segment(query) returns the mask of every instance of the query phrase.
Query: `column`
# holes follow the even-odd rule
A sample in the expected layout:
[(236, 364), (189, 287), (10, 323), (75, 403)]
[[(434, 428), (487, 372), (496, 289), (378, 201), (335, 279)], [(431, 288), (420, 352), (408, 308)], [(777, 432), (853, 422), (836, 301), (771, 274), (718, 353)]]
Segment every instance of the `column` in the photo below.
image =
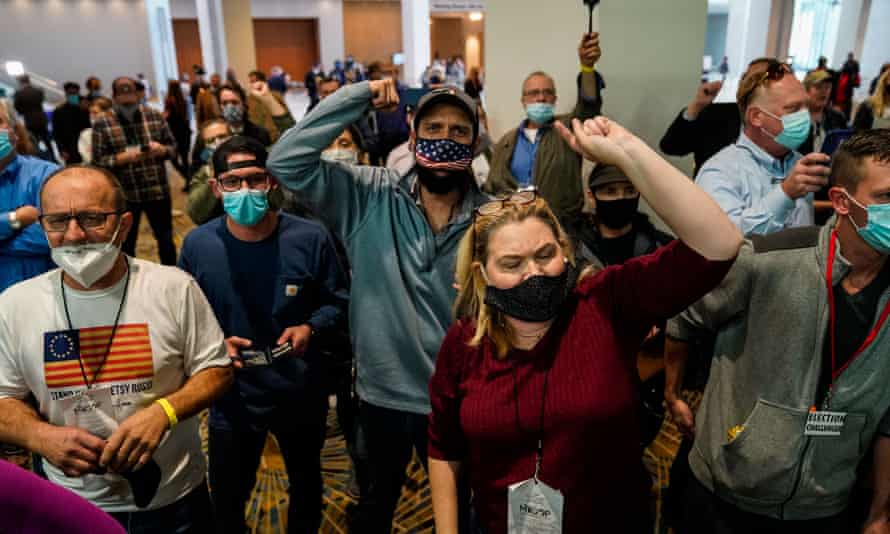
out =
[(228, 67), (228, 60), (225, 36), (224, 18), (221, 0), (196, 0), (196, 4), (200, 38), (203, 58), (203, 66), (208, 75), (217, 72), (223, 74)]
[(402, 67), (402, 81), (411, 86), (418, 86), (422, 75), (424, 71), (431, 62), (429, 21), (430, 17), (429, 0), (401, 0), (403, 52), (405, 57), (405, 63)]
[(767, 40), (770, 23), (772, 3), (770, 0), (733, 0), (730, 4), (727, 32), (726, 52), (730, 67), (730, 76), (739, 77), (746, 69), (748, 62), (767, 54)]
[[(246, 83), (248, 73), (256, 68), (256, 54), (251, 5), (251, 0), (221, 0), (222, 6), (225, 41), (228, 58), (228, 68), (233, 68), (242, 85)], [(224, 72), (219, 72), (225, 77)]]

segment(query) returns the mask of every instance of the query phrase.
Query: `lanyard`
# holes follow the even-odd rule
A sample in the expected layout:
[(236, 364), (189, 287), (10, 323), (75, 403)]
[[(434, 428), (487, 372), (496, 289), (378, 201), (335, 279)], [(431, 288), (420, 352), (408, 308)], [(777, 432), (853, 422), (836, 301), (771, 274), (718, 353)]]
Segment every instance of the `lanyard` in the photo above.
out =
[[(84, 382), (88, 390), (93, 387), (107, 360), (111, 349), (127, 294), (129, 282), (130, 272), (129, 261), (125, 258), (127, 269), (123, 295), (117, 311), (111, 334), (105, 349), (102, 360), (93, 376), (92, 381), (88, 380), (81, 353), (78, 350), (78, 361)], [(69, 331), (73, 329), (67, 302), (64, 284), (64, 274), (60, 277), (61, 293), (68, 327)]]
[[(549, 376), (552, 365), (546, 372), (542, 389), (541, 402), (541, 406), (537, 439), (536, 457), (534, 479), (537, 480), (540, 470), (543, 454), (544, 423), (546, 398), (548, 388)], [(520, 434), (532, 434), (523, 428), (520, 421), (518, 388), (516, 367), (515, 362), (511, 369), (513, 378), (515, 418), (516, 427)]]
[(836, 252), (837, 233), (835, 229), (831, 236), (829, 251), (829, 257), (827, 262), (826, 279), (828, 293), (830, 320), (829, 328), (831, 363), (831, 379), (825, 401), (826, 407), (830, 399), (833, 385), (837, 379), (864, 351), (875, 339), (878, 333), (890, 314), (890, 302), (888, 302), (881, 314), (875, 326), (870, 332), (862, 344), (845, 364), (838, 369), (836, 362), (836, 334), (835, 329), (836, 317), (833, 287), (833, 268)]

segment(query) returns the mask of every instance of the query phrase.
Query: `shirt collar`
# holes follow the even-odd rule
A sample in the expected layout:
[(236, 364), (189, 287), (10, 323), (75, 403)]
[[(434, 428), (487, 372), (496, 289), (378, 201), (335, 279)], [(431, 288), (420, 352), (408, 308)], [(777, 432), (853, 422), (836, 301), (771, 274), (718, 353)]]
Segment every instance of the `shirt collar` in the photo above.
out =
[(756, 161), (762, 166), (771, 168), (783, 173), (787, 164), (795, 157), (796, 151), (790, 151), (781, 159), (774, 157), (757, 145), (743, 132), (741, 132), (736, 144), (748, 150)]
[(16, 155), (12, 160), (2, 172), (0, 172), (0, 180), (4, 180), (8, 179), (12, 180), (18, 173), (21, 167), (21, 161), (22, 159), (20, 155)]

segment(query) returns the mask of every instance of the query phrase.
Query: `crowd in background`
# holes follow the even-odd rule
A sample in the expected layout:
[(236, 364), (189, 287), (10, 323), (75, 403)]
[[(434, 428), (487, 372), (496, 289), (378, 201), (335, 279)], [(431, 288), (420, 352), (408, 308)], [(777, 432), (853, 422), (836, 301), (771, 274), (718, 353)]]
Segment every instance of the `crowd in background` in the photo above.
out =
[[(733, 104), (713, 103), (724, 82), (702, 82), (659, 141), (663, 154), (694, 156), (694, 177), (684, 176), (631, 132), (602, 115), (608, 74), (599, 71), (599, 34), (582, 34), (576, 51), (579, 69), (571, 87), (559, 87), (546, 71), (531, 71), (516, 90), (525, 112), (500, 139), (491, 139), (485, 118), (485, 92), (482, 72), (459, 58), (435, 59), (412, 89), (375, 62), (365, 67), (350, 56), (327, 70), (318, 63), (298, 83), (282, 69), (209, 75), (200, 67), (155, 89), (141, 74), (113, 79), (105, 92), (100, 79), (64, 83), (65, 100), (47, 117), (43, 93), (24, 75), (12, 100), (0, 104), (0, 440), (35, 453), (38, 474), (81, 497), (60, 510), (46, 481), (0, 464), (27, 492), (0, 483), (0, 530), (16, 525), (69, 525), (72, 532), (245, 532), (245, 511), (268, 432), (277, 438), (289, 479), (288, 531), (317, 532), (322, 516), (321, 450), (332, 396), (352, 464), (350, 532), (387, 533), (414, 453), (429, 474), (436, 532), (478, 534), (513, 532), (653, 532), (652, 478), (640, 460), (667, 418), (685, 434), (663, 505), (664, 522), (680, 533), (890, 532), (890, 403), (887, 320), (890, 303), (890, 64), (884, 66), (865, 100), (854, 106), (853, 91), (863, 83), (853, 54), (838, 71), (823, 62), (799, 81), (787, 63), (760, 57), (747, 65)], [(197, 227), (177, 243), (168, 163), (185, 180), (186, 211)], [(161, 266), (135, 257), (143, 213), (156, 239)], [(636, 363), (643, 352), (663, 358), (664, 371), (641, 380)], [(297, 121), (286, 98), (297, 84), (308, 94), (308, 113)], [(209, 409), (206, 465), (194, 415)], [(560, 96), (574, 103), (569, 114), (555, 113)], [(641, 198), (661, 222), (642, 211)]]

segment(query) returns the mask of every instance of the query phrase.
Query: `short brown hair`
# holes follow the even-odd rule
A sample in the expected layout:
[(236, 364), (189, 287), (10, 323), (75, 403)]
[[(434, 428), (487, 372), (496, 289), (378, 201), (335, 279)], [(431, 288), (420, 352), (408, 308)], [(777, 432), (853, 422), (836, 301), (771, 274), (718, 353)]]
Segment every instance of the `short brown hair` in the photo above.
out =
[(856, 188), (863, 177), (862, 167), (866, 158), (872, 158), (877, 162), (886, 164), (890, 162), (890, 129), (872, 129), (859, 132), (843, 142), (833, 156), (830, 177), (830, 183), (834, 186), (842, 187), (851, 193), (855, 192)]

